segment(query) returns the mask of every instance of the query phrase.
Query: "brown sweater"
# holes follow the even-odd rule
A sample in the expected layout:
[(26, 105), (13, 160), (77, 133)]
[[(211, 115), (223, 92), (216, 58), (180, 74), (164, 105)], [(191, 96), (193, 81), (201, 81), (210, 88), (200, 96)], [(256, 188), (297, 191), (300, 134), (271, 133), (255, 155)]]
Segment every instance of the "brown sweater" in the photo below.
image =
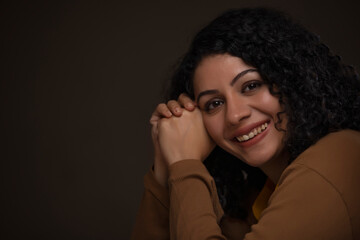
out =
[[(349, 130), (344, 130), (339, 132), (329, 134), (310, 147), (285, 169), (280, 178), (277, 188), (268, 201), (268, 206), (262, 213), (258, 223), (252, 225), (250, 232), (245, 235), (244, 240), (304, 240), (333, 240), (360, 240), (360, 132)], [(144, 177), (145, 190), (132, 235), (132, 240), (149, 239), (159, 240), (164, 239), (198, 240), (213, 239), (235, 239), (230, 232), (225, 236), (219, 224), (223, 214), (222, 208), (219, 203), (214, 182), (203, 164), (197, 160), (184, 160), (170, 166), (169, 173), (169, 190), (162, 187), (157, 183), (151, 171)]]

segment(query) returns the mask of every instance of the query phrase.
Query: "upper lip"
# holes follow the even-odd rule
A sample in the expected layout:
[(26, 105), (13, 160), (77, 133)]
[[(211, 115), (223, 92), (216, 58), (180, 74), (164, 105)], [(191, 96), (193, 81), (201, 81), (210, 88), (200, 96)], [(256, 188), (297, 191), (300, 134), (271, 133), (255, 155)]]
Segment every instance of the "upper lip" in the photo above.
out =
[(267, 119), (268, 120), (264, 120), (253, 123), (239, 129), (235, 132), (233, 133), (235, 134), (231, 135), (230, 139), (233, 139), (239, 136), (241, 136), (247, 134), (255, 128), (256, 128), (267, 122), (271, 121)]

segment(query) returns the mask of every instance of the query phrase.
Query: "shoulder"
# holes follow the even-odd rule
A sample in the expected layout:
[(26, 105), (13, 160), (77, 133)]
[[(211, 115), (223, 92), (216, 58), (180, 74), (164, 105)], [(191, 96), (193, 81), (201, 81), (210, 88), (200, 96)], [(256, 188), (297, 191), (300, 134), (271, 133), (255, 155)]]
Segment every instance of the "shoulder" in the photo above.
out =
[(335, 186), (346, 188), (346, 186), (353, 187), (353, 184), (360, 182), (360, 132), (352, 130), (343, 130), (337, 132), (329, 133), (312, 146), (310, 147), (297, 157), (284, 171), (280, 179), (279, 184), (288, 177), (288, 175), (300, 168), (315, 172), (331, 184)]
[[(327, 206), (327, 203), (332, 202), (324, 212), (328, 213), (342, 210), (348, 216), (340, 221), (350, 221), (352, 226), (353, 236), (360, 236), (360, 230), (355, 227), (360, 225), (360, 193), (357, 188), (360, 182), (360, 132), (351, 130), (342, 130), (342, 131), (331, 133), (320, 139), (317, 143), (310, 147), (301, 154), (285, 169), (278, 183), (278, 191), (273, 195), (289, 196), (297, 196), (303, 200), (308, 198), (309, 204), (313, 206), (312, 211)], [(314, 204), (317, 200), (319, 204)]]
[(330, 133), (319, 140), (312, 146), (310, 147), (301, 154), (299, 156), (294, 162), (306, 162), (310, 156), (325, 157), (333, 158), (333, 153), (337, 156), (348, 157), (359, 156), (360, 152), (360, 132), (352, 130), (340, 130), (342, 131), (334, 132)]
[(262, 213), (258, 223), (253, 225), (251, 233), (247, 234), (245, 240), (260, 239), (360, 239), (360, 196), (358, 189), (360, 181), (360, 132), (349, 130), (344, 130), (337, 132), (331, 133), (321, 139), (315, 144), (307, 149), (285, 169), (279, 181), (276, 189), (269, 199), (267, 208)]
[(270, 198), (267, 207), (263, 212), (258, 224), (253, 227), (252, 232), (244, 239), (360, 239), (360, 198), (358, 187), (360, 180), (360, 132), (351, 130), (341, 130), (327, 135), (305, 151), (286, 168), (281, 176), (276, 189)]
[[(360, 132), (352, 130), (343, 130), (336, 132), (330, 133), (321, 139), (298, 156), (289, 167), (297, 167), (301, 166), (306, 167), (315, 171), (329, 180), (340, 181), (344, 177), (350, 173), (359, 173), (360, 169)], [(335, 178), (341, 178), (339, 179), (333, 179)]]

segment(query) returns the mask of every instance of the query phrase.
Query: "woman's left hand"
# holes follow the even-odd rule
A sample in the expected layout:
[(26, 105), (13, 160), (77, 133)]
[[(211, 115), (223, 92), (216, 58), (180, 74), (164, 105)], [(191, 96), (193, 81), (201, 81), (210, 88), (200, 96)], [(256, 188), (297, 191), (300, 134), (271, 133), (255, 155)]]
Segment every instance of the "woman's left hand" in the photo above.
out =
[(197, 108), (191, 112), (184, 109), (182, 109), (182, 115), (179, 117), (174, 116), (169, 118), (164, 118), (160, 119), (157, 125), (158, 129), (158, 137), (160, 148), (166, 162), (169, 166), (174, 163), (186, 159), (197, 159), (203, 161), (208, 156), (215, 146), (215, 144), (208, 134), (204, 126), (200, 110)]

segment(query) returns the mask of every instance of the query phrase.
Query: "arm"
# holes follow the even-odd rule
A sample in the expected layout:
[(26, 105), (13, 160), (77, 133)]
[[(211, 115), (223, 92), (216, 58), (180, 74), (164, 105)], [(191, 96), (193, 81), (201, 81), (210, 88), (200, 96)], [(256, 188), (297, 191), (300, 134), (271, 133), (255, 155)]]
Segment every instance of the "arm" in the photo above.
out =
[[(184, 233), (187, 237), (188, 228), (183, 228), (176, 215), (181, 212), (184, 198), (177, 198), (176, 192), (188, 189), (189, 194), (195, 193), (199, 196), (203, 196), (206, 192), (211, 195), (211, 199), (204, 198), (202, 203), (206, 204), (194, 205), (192, 209), (195, 209), (198, 215), (208, 211), (208, 206), (212, 206), (211, 211), (215, 211), (216, 218), (214, 227), (218, 230), (220, 239), (223, 239), (219, 225), (220, 220), (223, 214), (221, 207), (219, 203), (214, 182), (201, 161), (210, 153), (214, 146), (203, 125), (200, 110), (195, 111), (194, 106), (190, 99), (186, 97), (180, 98), (179, 102), (183, 106), (189, 106), (186, 110), (180, 107), (178, 102), (170, 101), (167, 105), (163, 104), (159, 104), (150, 121), (152, 125), (152, 134), (155, 152), (155, 164), (153, 173), (148, 173), (145, 179), (145, 191), (137, 218), (132, 239), (162, 239), (169, 235), (169, 221), (171, 231), (173, 238), (179, 233)], [(220, 224), (225, 226), (225, 232), (232, 236), (243, 236), (249, 229), (248, 225), (244, 222), (236, 221), (236, 225), (226, 220)], [(168, 195), (165, 201), (161, 201), (158, 196), (164, 195), (161, 192), (168, 194), (167, 189), (168, 168), (169, 164), (174, 177), (168, 181), (172, 198), (171, 208), (175, 212), (170, 215), (175, 217), (169, 219), (169, 206), (163, 203), (170, 200)], [(196, 180), (200, 177), (201, 181), (194, 181), (191, 176), (183, 178), (180, 176), (188, 174), (186, 167), (179, 170), (177, 166), (183, 166), (181, 163), (171, 166), (178, 161), (187, 158), (195, 158), (196, 160), (186, 161), (196, 166), (191, 168)], [(176, 234), (174, 225), (180, 226)], [(202, 225), (194, 226), (198, 233), (198, 227), (204, 226)], [(187, 188), (186, 184), (190, 184), (193, 188)], [(207, 227), (204, 227), (203, 232), (207, 232)], [(176, 107), (182, 111), (175, 111)], [(204, 189), (203, 184), (207, 185)], [(186, 179), (186, 183), (182, 182)]]
[[(132, 240), (151, 239), (158, 240), (165, 239), (169, 239), (169, 191), (167, 187), (168, 175), (168, 170), (161, 152), (158, 140), (158, 123), (163, 118), (170, 118), (173, 116), (181, 117), (183, 110), (177, 101), (169, 101), (168, 104), (159, 104), (151, 116), (150, 123), (152, 126), (151, 133), (154, 149), (154, 168), (147, 173), (144, 178), (144, 185), (145, 189), (137, 215), (131, 238)], [(192, 101), (183, 95), (179, 99), (179, 101), (187, 110), (192, 111), (195, 107)]]
[(169, 169), (170, 208), (170, 231), (171, 239), (183, 239), (189, 240), (194, 239), (198, 240), (205, 239), (226, 239), (222, 234), (221, 229), (219, 225), (223, 212), (219, 202), (214, 181), (200, 160), (183, 160), (171, 165)]
[(155, 178), (154, 172), (151, 170), (144, 176), (144, 185), (145, 189), (139, 209), (137, 215), (131, 238), (133, 240), (140, 240), (144, 239), (155, 240), (162, 240), (169, 239), (169, 197), (168, 190), (164, 187), (158, 183), (158, 182)]
[[(160, 119), (157, 124), (157, 129), (159, 145), (165, 161), (169, 167), (169, 171), (171, 175), (169, 179), (170, 198), (170, 233), (173, 239), (204, 239), (202, 233), (208, 232), (207, 220), (210, 220), (212, 227), (217, 230), (216, 239), (225, 239), (221, 232), (220, 221), (223, 215), (221, 207), (218, 200), (216, 188), (213, 180), (202, 163), (215, 145), (209, 137), (203, 124), (201, 113), (199, 109), (195, 109), (191, 112), (181, 109), (183, 114), (176, 114), (175, 107), (180, 107), (179, 104), (169, 102), (168, 106), (171, 111), (176, 117)], [(225, 233), (235, 237), (243, 236), (249, 229), (248, 223), (244, 221), (226, 221), (222, 220), (221, 225), (225, 227)], [(183, 106), (192, 101), (184, 95), (179, 102)], [(196, 221), (200, 224), (183, 225), (188, 219), (191, 224), (191, 221), (199, 217)], [(190, 196), (199, 196), (201, 200), (200, 204), (192, 200)], [(211, 213), (207, 219), (209, 211), (215, 211), (215, 213)], [(194, 159), (190, 161), (182, 161), (185, 159)], [(195, 238), (190, 232), (196, 233)], [(184, 168), (178, 166), (189, 166)], [(189, 211), (186, 207), (190, 207)], [(185, 162), (189, 164), (182, 164)], [(213, 220), (215, 215), (215, 222)]]
[(206, 235), (202, 235), (208, 232), (213, 233), (209, 229), (210, 225), (217, 230), (216, 239), (226, 239), (222, 236), (219, 222), (222, 216), (222, 211), (218, 199), (214, 182), (202, 162), (213, 149), (215, 145), (208, 135), (203, 123), (200, 109), (196, 109), (192, 112), (184, 111), (181, 117), (175, 117), (167, 119), (162, 119), (157, 123), (158, 131), (158, 138), (160, 149), (169, 170), (170, 213), (170, 233), (171, 239), (207, 239)]
[[(131, 237), (132, 240), (152, 239), (156, 240), (167, 239), (209, 239), (206, 234), (211, 233), (215, 239), (226, 239), (222, 234), (219, 225), (220, 220), (223, 214), (221, 206), (218, 200), (215, 184), (205, 167), (199, 160), (184, 160), (175, 164), (170, 167), (169, 190), (159, 184), (151, 170), (144, 176), (144, 183), (145, 189)], [(192, 219), (196, 219), (197, 224), (192, 223)], [(171, 196), (170, 201), (169, 191)]]

